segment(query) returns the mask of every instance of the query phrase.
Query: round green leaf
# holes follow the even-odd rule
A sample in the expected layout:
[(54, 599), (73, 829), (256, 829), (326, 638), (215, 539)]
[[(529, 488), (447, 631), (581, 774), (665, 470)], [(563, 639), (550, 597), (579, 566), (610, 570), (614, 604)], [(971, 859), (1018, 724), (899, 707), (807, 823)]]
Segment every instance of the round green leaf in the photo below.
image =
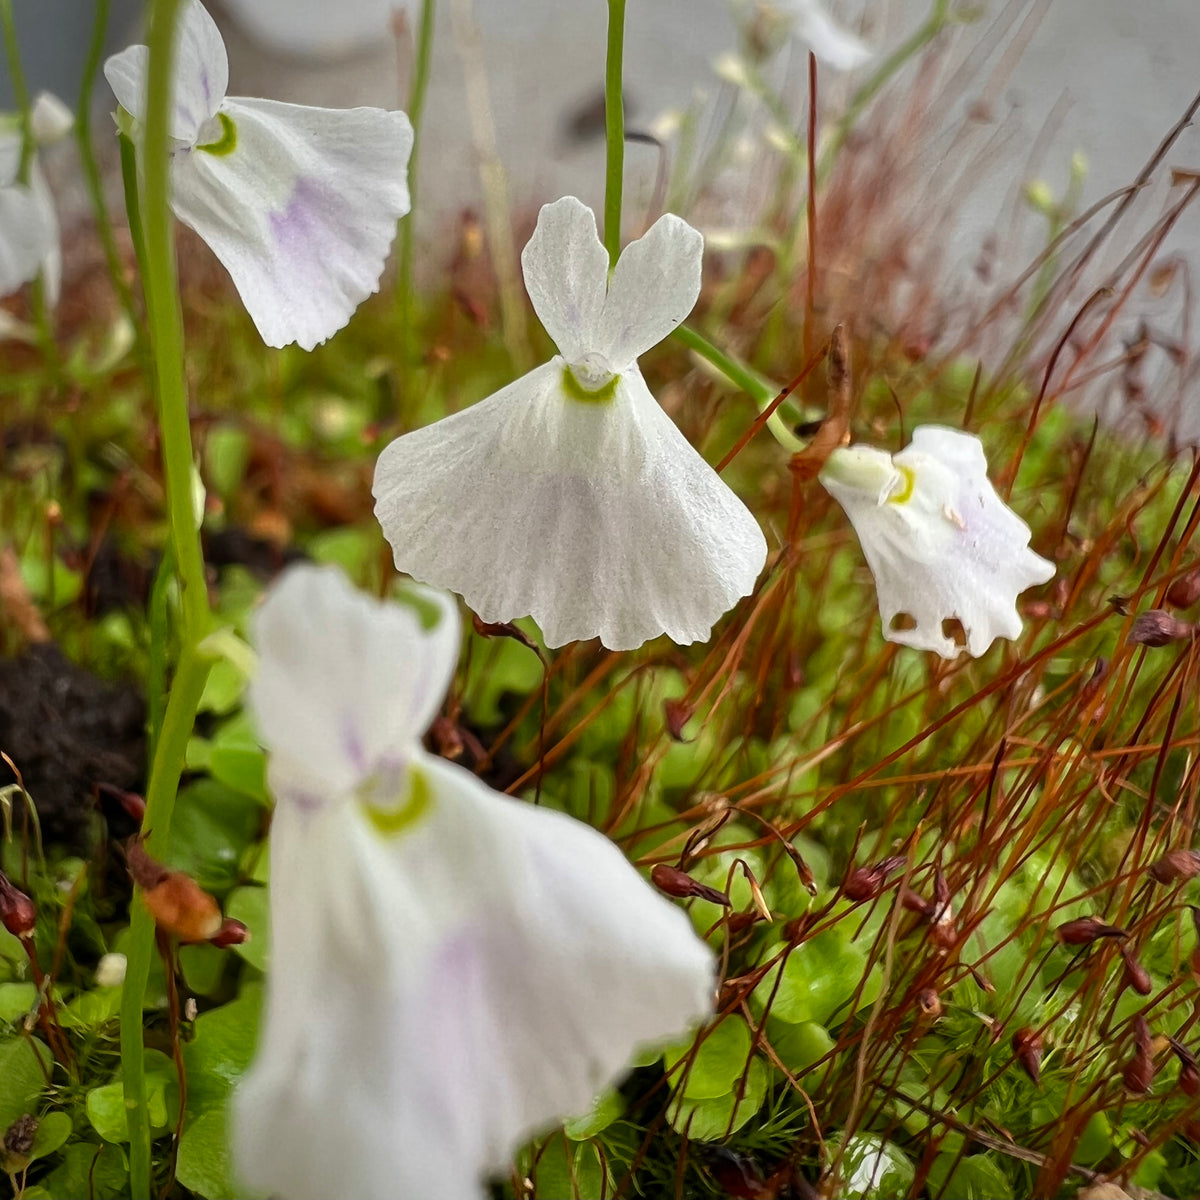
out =
[(225, 915), (245, 923), (250, 935), (248, 940), (233, 947), (234, 951), (258, 970), (265, 971), (267, 965), (269, 905), (268, 888), (253, 886), (236, 888), (228, 897), (225, 907)]
[(40, 1119), (35, 1132), (31, 1154), (32, 1159), (44, 1158), (54, 1153), (64, 1145), (72, 1133), (73, 1125), (70, 1117), (64, 1111), (51, 1111)]

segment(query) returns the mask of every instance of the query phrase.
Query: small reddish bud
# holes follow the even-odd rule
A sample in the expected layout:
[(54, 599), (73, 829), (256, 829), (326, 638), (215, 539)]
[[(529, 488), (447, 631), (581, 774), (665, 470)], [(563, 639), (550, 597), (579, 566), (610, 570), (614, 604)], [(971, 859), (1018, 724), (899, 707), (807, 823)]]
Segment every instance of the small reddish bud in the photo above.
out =
[(13, 885), (4, 874), (0, 871), (0, 921), (9, 932), (19, 938), (27, 940), (33, 936), (36, 922), (36, 908), (32, 899)]
[(664, 702), (664, 711), (667, 729), (672, 739), (678, 742), (683, 742), (687, 740), (683, 734), (684, 728), (694, 714), (694, 706), (681, 700), (669, 699)]
[(1166, 593), (1165, 599), (1168, 604), (1177, 609), (1186, 609), (1196, 605), (1200, 598), (1200, 569), (1195, 569), (1171, 584)]
[(818, 892), (818, 887), (811, 869), (799, 851), (789, 842), (785, 840), (783, 844), (785, 850), (795, 867), (800, 881), (810, 896), (816, 896)]
[(1140, 1015), (1135, 1018), (1134, 1028), (1135, 1038), (1135, 1052), (1123, 1068), (1122, 1075), (1127, 1090), (1135, 1094), (1143, 1094), (1149, 1091), (1155, 1073), (1149, 1028), (1144, 1018)]
[(429, 729), (428, 736), (430, 744), (439, 757), (453, 761), (461, 757), (464, 749), (464, 741), (460, 730), (454, 721), (442, 714), (434, 719)]
[(917, 1003), (922, 1015), (926, 1018), (933, 1020), (940, 1018), (943, 1012), (943, 1006), (938, 993), (934, 988), (928, 987), (921, 990), (917, 996)]
[(1044, 1049), (1043, 1039), (1037, 1031), (1028, 1027), (1023, 1027), (1014, 1034), (1011, 1042), (1014, 1055), (1022, 1068), (1035, 1084), (1040, 1085), (1040, 1066)]
[(903, 888), (900, 894), (901, 905), (906, 909), (917, 913), (928, 919), (932, 916), (935, 909), (934, 905), (909, 888)]
[(225, 948), (246, 943), (251, 937), (250, 931), (244, 923), (233, 918), (226, 917), (215, 935), (209, 939), (210, 944), (219, 949)]
[(724, 907), (731, 907), (731, 901), (725, 893), (698, 882), (685, 872), (667, 864), (655, 864), (651, 871), (651, 880), (658, 889), (668, 895), (680, 898), (697, 898), (704, 899)]
[(1189, 849), (1177, 849), (1168, 852), (1148, 868), (1148, 872), (1155, 881), (1164, 885), (1192, 879), (1200, 874), (1200, 852)]
[(142, 891), (143, 900), (153, 917), (160, 932), (174, 936), (184, 943), (205, 942), (217, 936), (222, 926), (222, 915), (217, 901), (184, 872), (172, 871), (146, 853), (139, 838), (133, 838), (126, 845), (127, 865), (132, 879)]
[(1138, 960), (1130, 945), (1126, 944), (1121, 946), (1121, 953), (1124, 964), (1122, 984), (1131, 988), (1140, 995), (1145, 996), (1149, 995), (1153, 989), (1152, 979), (1148, 971)]
[(1198, 1066), (1196, 1057), (1180, 1043), (1176, 1039), (1172, 1038), (1169, 1043), (1180, 1064), (1178, 1081), (1181, 1090), (1190, 1097), (1196, 1097), (1200, 1092), (1200, 1070)]
[(1136, 617), (1128, 639), (1131, 643), (1153, 647), (1161, 647), (1196, 636), (1197, 630), (1196, 625), (1180, 620), (1163, 610), (1149, 610), (1140, 614)]
[(1127, 937), (1126, 931), (1117, 927), (1108, 925), (1093, 917), (1085, 917), (1069, 921), (1059, 926), (1055, 932), (1062, 945), (1088, 945), (1101, 938)]
[(876, 898), (887, 885), (891, 878), (903, 869), (906, 861), (903, 856), (891, 856), (878, 863), (856, 868), (848, 876), (842, 888), (842, 894), (852, 901), (862, 901)]

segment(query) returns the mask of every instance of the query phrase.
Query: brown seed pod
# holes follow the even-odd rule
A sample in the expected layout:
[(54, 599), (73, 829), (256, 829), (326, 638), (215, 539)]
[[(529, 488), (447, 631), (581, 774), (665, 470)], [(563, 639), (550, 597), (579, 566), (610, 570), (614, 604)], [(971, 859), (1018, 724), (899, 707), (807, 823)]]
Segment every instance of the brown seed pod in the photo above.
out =
[(39, 1122), (35, 1115), (25, 1114), (15, 1119), (5, 1132), (0, 1144), (0, 1167), (7, 1173), (14, 1176), (25, 1170), (30, 1161), (36, 1133)]
[(1168, 852), (1148, 868), (1148, 873), (1157, 882), (1164, 885), (1192, 879), (1200, 875), (1200, 852), (1192, 849), (1176, 849)]
[(1149, 610), (1140, 614), (1136, 617), (1128, 638), (1129, 642), (1150, 647), (1162, 647), (1178, 641), (1194, 638), (1197, 633), (1197, 625), (1180, 620), (1163, 610)]
[(1186, 609), (1195, 605), (1200, 599), (1200, 568), (1197, 568), (1172, 583), (1168, 589), (1165, 597), (1166, 603), (1177, 609)]
[(1011, 1043), (1014, 1054), (1019, 1064), (1034, 1083), (1040, 1085), (1040, 1066), (1044, 1049), (1043, 1037), (1035, 1030), (1029, 1027), (1023, 1027), (1013, 1035)]
[(891, 856), (877, 863), (856, 868), (848, 875), (842, 889), (842, 894), (852, 901), (861, 901), (873, 899), (879, 895), (893, 876), (903, 869), (906, 861), (903, 856)]
[(1154, 987), (1150, 974), (1137, 958), (1131, 946), (1124, 943), (1121, 947), (1121, 953), (1124, 965), (1122, 981), (1122, 985), (1131, 988), (1140, 995), (1145, 996), (1149, 995)]
[(1122, 1075), (1126, 1089), (1133, 1094), (1141, 1095), (1149, 1091), (1155, 1073), (1152, 1044), (1149, 1028), (1144, 1017), (1138, 1015), (1134, 1022), (1135, 1044), (1135, 1052), (1123, 1068)]
[(727, 908), (731, 906), (731, 901), (726, 893), (698, 882), (685, 872), (667, 864), (661, 863), (655, 865), (651, 871), (651, 880), (658, 889), (668, 895), (679, 898), (700, 898)]
[(1127, 937), (1126, 931), (1118, 927), (1108, 925), (1093, 917), (1083, 917), (1066, 922), (1057, 928), (1056, 935), (1063, 945), (1086, 945), (1102, 938)]

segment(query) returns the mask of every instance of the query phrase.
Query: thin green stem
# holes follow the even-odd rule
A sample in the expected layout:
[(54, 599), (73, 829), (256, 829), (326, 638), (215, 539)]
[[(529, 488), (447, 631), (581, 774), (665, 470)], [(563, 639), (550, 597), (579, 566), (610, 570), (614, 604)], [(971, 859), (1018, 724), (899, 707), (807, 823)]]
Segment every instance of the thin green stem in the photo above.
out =
[[(196, 648), (207, 633), (210, 620), (205, 576), (192, 490), (193, 460), (183, 355), (184, 347), (170, 208), (168, 117), (170, 113), (174, 35), (180, 0), (155, 0), (150, 30), (147, 91), (140, 189), (131, 147), (123, 146), (122, 156), (128, 208), (143, 281), (153, 363), (172, 550), (181, 583), (182, 651), (154, 748), (148, 785), (145, 824), (148, 852), (161, 858), (167, 850), (173, 809), (188, 742), (211, 661)], [(153, 951), (154, 924), (143, 904), (133, 905), (127, 971), (121, 1007), (122, 1070), (130, 1140), (131, 1200), (151, 1200), (151, 1146), (144, 1074), (143, 1004)]]
[(604, 242), (610, 258), (610, 268), (616, 264), (621, 248), (621, 224), (624, 154), (623, 53), (625, 13), (625, 0), (608, 0), (609, 13), (605, 89), (606, 147), (606, 177), (604, 223)]
[(413, 130), (413, 142), (408, 169), (408, 183), (410, 198), (410, 209), (400, 228), (398, 296), (400, 328), (406, 351), (402, 365), (402, 377), (407, 384), (409, 373), (409, 353), (413, 306), (413, 273), (415, 222), (418, 194), (418, 175), (422, 120), (429, 80), (435, 18), (435, 0), (422, 0), (416, 40), (416, 57), (413, 77), (408, 100), (408, 114)]
[(28, 184), (35, 150), (31, 119), (31, 103), (22, 67), (11, 0), (0, 0), (0, 27), (3, 31), (6, 55), (22, 138), (21, 155), (17, 178), (22, 184)]
[[(673, 337), (701, 357), (753, 399), (760, 413), (767, 411), (776, 400), (781, 390), (778, 386), (732, 356), (720, 350), (690, 326), (680, 325), (673, 332)], [(779, 444), (791, 454), (798, 453), (807, 444), (797, 437), (788, 426), (777, 406), (767, 419), (766, 426)]]
[(207, 633), (208, 615), (207, 591), (193, 499), (192, 481), (193, 461), (183, 353), (183, 335), (174, 252), (172, 219), (169, 203), (168, 117), (171, 104), (171, 64), (174, 26), (180, 0), (155, 0), (149, 39), (150, 48), (142, 167), (141, 214), (145, 258), (142, 265), (152, 349), (171, 535), (182, 586), (186, 643), (193, 644)]
[[(134, 902), (131, 911), (126, 970), (120, 1012), (122, 1075), (130, 1141), (131, 1200), (151, 1200), (151, 1147), (144, 1072), (143, 1005), (154, 949), (154, 921), (144, 904)], [(147, 832), (146, 847), (149, 854), (161, 858), (168, 844), (172, 812), (194, 720), (212, 662), (189, 645), (181, 656), (155, 748), (147, 793), (143, 827)]]
[(82, 77), (76, 108), (74, 133), (95, 222), (112, 282), (122, 306), (136, 330), (138, 325), (132, 290), (125, 277), (104, 195), (100, 171), (95, 156), (91, 133), (91, 102), (95, 82), (105, 47), (105, 39), (108, 26), (111, 0), (96, 0), (96, 7), (88, 53)]

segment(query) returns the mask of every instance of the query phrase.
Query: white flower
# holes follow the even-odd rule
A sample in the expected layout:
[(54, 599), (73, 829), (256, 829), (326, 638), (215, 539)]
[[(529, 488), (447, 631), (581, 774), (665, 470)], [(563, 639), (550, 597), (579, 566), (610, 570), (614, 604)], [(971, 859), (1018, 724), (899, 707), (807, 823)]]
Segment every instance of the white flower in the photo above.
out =
[(604, 836), (567, 816), (494, 793), (468, 771), (427, 753), (420, 742), (452, 678), (461, 634), (450, 599), (423, 591), (413, 607), (379, 603), (353, 590), (337, 569), (300, 566), (285, 575), (253, 620), (260, 668), (249, 692), (277, 802), (271, 833), (271, 926), (265, 1019), (258, 1055), (237, 1092), (232, 1126), (236, 1158), (246, 1185), (293, 1200), (312, 1198), (483, 1200), (482, 1177), (506, 1169), (514, 1147), (557, 1120), (589, 1109), (595, 1095), (620, 1076), (636, 1046), (675, 1037), (711, 1011), (714, 960), (683, 912), (652, 890)]
[(874, 56), (874, 51), (857, 36), (835, 21), (818, 0), (775, 0), (776, 5), (793, 19), (793, 34), (807, 45), (818, 58), (837, 70), (851, 70), (863, 65)]
[[(21, 129), (14, 118), (4, 118), (0, 123), (0, 296), (7, 295), (41, 273), (46, 303), (53, 307), (59, 299), (62, 265), (59, 225), (53, 199), (36, 154), (30, 166), (28, 186), (18, 182), (22, 145)], [(36, 97), (31, 110), (31, 131), (37, 147), (48, 145), (64, 136), (73, 126), (73, 115), (60, 99), (44, 91)]]
[[(873, 447), (855, 446), (836, 449), (819, 476), (823, 485), (839, 501), (855, 528), (876, 583), (885, 638), (953, 658), (960, 650), (942, 624), (957, 617), (965, 632), (970, 655), (981, 656), (996, 637), (1017, 638), (1023, 625), (1014, 601), (1021, 592), (1054, 576), (1055, 566), (1029, 549), (1030, 528), (1001, 501), (987, 477), (987, 463), (978, 437), (932, 424), (915, 429), (910, 445), (894, 456)], [(915, 620), (915, 629), (893, 629), (892, 620), (902, 612)]]
[[(172, 205), (177, 216), (206, 241), (228, 270), (265, 343), (275, 347), (295, 342), (309, 350), (345, 325), (359, 303), (377, 289), (398, 219), (410, 210), (407, 169), (413, 134), (406, 114), (364, 107), (340, 111), (258, 99), (227, 97), (228, 65), (225, 48), (215, 23), (197, 0), (186, 0), (177, 33), (173, 112), (169, 130), (173, 140)], [(148, 49), (138, 44), (108, 59), (104, 72), (120, 105), (141, 122), (144, 118)]]
[(400, 569), (424, 581), (455, 590), (488, 623), (533, 615), (550, 647), (598, 636), (611, 649), (631, 649), (664, 632), (679, 644), (706, 639), (715, 620), (751, 590), (766, 558), (766, 542), (751, 513), (694, 450), (650, 394), (635, 360), (681, 324), (700, 293), (702, 236), (678, 217), (667, 215), (624, 251), (611, 275), (592, 212), (572, 196), (544, 207), (522, 260), (528, 295), (560, 354), (481, 403), (394, 441), (380, 456), (375, 478), (376, 512)]

